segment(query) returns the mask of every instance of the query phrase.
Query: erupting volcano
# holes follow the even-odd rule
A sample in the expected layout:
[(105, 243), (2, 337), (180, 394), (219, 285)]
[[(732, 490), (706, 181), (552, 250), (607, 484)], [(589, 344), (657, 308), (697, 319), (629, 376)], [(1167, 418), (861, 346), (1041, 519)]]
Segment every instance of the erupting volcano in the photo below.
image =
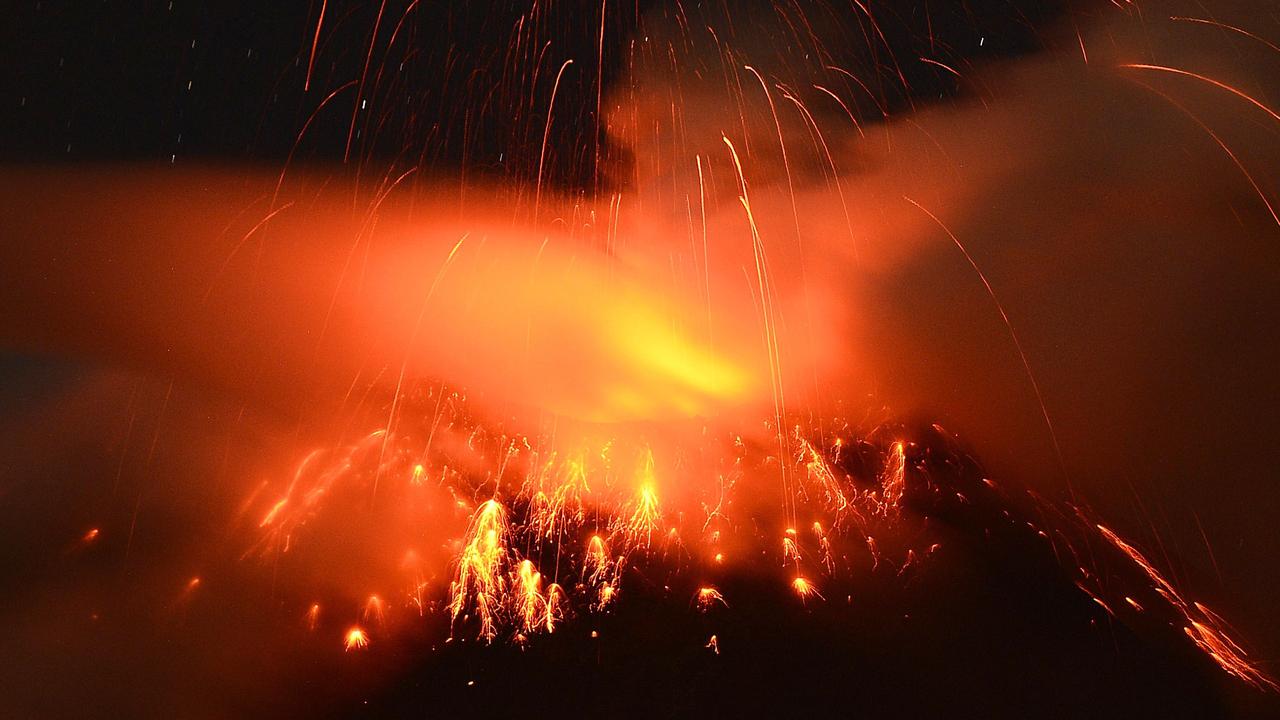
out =
[(323, 0), (232, 12), (170, 5), (113, 11), (33, 6), (19, 12), (16, 67), (26, 68), (0, 152), (1, 378), (0, 516), (7, 675), (0, 710), (16, 716), (506, 716), (533, 712), (673, 716), (1266, 716), (1280, 709), (1275, 624), (1277, 409), (1280, 130), (1278, 12), (1243, 2), (831, 2), (826, 0), (600, 3)]

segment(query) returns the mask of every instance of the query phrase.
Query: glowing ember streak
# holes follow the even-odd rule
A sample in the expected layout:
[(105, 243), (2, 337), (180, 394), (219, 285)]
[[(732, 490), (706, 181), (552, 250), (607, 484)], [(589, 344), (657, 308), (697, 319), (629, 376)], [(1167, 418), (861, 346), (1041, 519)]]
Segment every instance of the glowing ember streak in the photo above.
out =
[(498, 500), (490, 499), (481, 505), (472, 520), (467, 540), (458, 563), (458, 575), (451, 588), (452, 596), (450, 607), (451, 618), (456, 621), (466, 608), (473, 607), (481, 625), (480, 636), (490, 641), (497, 633), (497, 618), (506, 584), (501, 570), (507, 556), (505, 537), (507, 530), (506, 512)]
[(716, 588), (707, 586), (699, 589), (695, 596), (697, 606), (701, 612), (708, 612), (717, 603), (727, 607), (728, 605), (723, 596)]
[[(562, 469), (556, 468), (554, 456), (538, 474), (538, 492), (534, 495), (532, 503), (537, 509), (532, 518), (532, 529), (549, 541), (557, 541), (562, 533), (572, 526), (580, 526), (584, 519), (583, 497), (590, 492), (583, 460), (579, 457), (565, 462)], [(544, 481), (553, 483), (554, 487), (549, 494), (540, 487)]]
[(600, 610), (606, 607), (614, 598), (617, 588), (618, 579), (617, 574), (619, 564), (610, 559), (604, 540), (598, 535), (593, 535), (589, 541), (583, 564), (583, 582), (586, 587), (593, 589), (594, 600), (590, 605), (595, 609)]
[(599, 593), (598, 600), (595, 606), (597, 610), (602, 610), (614, 600), (617, 594), (617, 589), (615, 585), (611, 584), (602, 587)]
[(288, 502), (288, 497), (281, 499), (273, 506), (260, 523), (260, 527), (265, 527), (272, 524), (283, 509), (284, 509)]
[[(1280, 686), (1248, 658), (1244, 650), (1225, 633), (1221, 619), (1208, 608), (1197, 602), (1188, 602), (1140, 552), (1107, 527), (1099, 524), (1095, 526), (1110, 543), (1121, 551), (1141, 569), (1155, 585), (1157, 591), (1171, 603), (1185, 618), (1184, 632), (1197, 646), (1226, 672), (1259, 689), (1268, 688), (1276, 691)], [(1137, 603), (1130, 601), (1137, 609), (1141, 610)]]
[(533, 632), (547, 623), (548, 603), (541, 590), (541, 575), (534, 567), (532, 562), (526, 559), (519, 564), (517, 571), (517, 614), (521, 631), (525, 633)]
[(385, 624), (385, 605), (383, 601), (377, 594), (370, 596), (366, 601), (362, 613), (362, 618), (365, 623), (376, 622), (379, 624)]
[(792, 588), (800, 598), (802, 602), (806, 601), (811, 597), (815, 596), (820, 599), (825, 599), (811, 582), (805, 578), (797, 576), (791, 583)]
[(1136, 548), (1129, 544), (1108, 528), (1099, 524), (1097, 528), (1106, 539), (1123, 552), (1133, 561), (1141, 567), (1148, 576), (1159, 588), (1164, 590), (1167, 596), (1180, 597), (1173, 587)]
[(549, 633), (554, 632), (555, 626), (564, 616), (567, 599), (563, 589), (559, 584), (552, 583), (547, 588), (544, 605), (545, 609), (544, 620), (545, 629)]
[(835, 567), (830, 540), (819, 521), (813, 522), (813, 530), (818, 539), (822, 562), (829, 574), (835, 572)]
[(1228, 673), (1257, 688), (1276, 690), (1280, 688), (1270, 677), (1257, 668), (1255, 664), (1249, 660), (1243, 650), (1221, 630), (1196, 620), (1191, 620), (1189, 625), (1184, 628), (1185, 633), (1203, 651)]
[(625, 540), (628, 547), (635, 548), (643, 547), (647, 549), (651, 542), (653, 533), (657, 528), (661, 518), (654, 476), (654, 463), (651, 449), (646, 454), (641, 475), (641, 484), (634, 500), (630, 517), (616, 525), (615, 529)]
[(798, 544), (796, 540), (796, 533), (794, 529), (788, 528), (782, 542), (783, 554), (784, 563), (793, 561), (799, 564), (800, 558), (800, 552)]
[(1192, 78), (1224, 90), (1249, 103), (1269, 115), (1274, 120), (1280, 123), (1280, 114), (1265, 104), (1244, 92), (1234, 87), (1215, 79), (1191, 71), (1165, 66), (1146, 64), (1122, 64), (1122, 68), (1138, 69), (1156, 71)]
[(890, 512), (896, 510), (904, 492), (905, 466), (905, 456), (903, 442), (895, 442), (881, 477), (881, 502), (879, 508), (880, 513), (887, 516)]
[(344, 650), (348, 652), (354, 650), (361, 650), (367, 647), (370, 641), (366, 632), (361, 628), (357, 626), (349, 629), (344, 637)]
[(584, 567), (584, 580), (589, 584), (597, 584), (605, 578), (609, 568), (609, 560), (603, 539), (598, 535), (593, 535), (589, 540)]
[(797, 427), (797, 436), (801, 449), (801, 459), (807, 472), (807, 478), (812, 482), (816, 482), (822, 490), (826, 504), (837, 513), (842, 513), (850, 507), (850, 502), (840, 484), (822, 457), (812, 445), (799, 435), (799, 430)]

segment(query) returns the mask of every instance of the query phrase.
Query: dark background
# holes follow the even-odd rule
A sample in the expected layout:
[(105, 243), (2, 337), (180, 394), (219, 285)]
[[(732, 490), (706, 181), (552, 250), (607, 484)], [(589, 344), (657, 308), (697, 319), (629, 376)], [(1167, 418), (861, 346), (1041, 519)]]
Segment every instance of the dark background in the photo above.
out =
[[(595, 104), (599, 4), (573, 2), (544, 3), (533, 51), (512, 45), (512, 28), (528, 9), (525, 3), (420, 2), (407, 14), (409, 1), (327, 1), (308, 91), (304, 87), (321, 3), (189, 2), (24, 2), (9, 11), (3, 61), (11, 69), (0, 118), (0, 160), (35, 162), (137, 161), (158, 163), (210, 161), (280, 162), (288, 157), (312, 113), (330, 93), (355, 81), (314, 118), (294, 156), (300, 160), (337, 161), (365, 158), (420, 164), (440, 172), (466, 168), (521, 181), (536, 169), (544, 108), (557, 69), (566, 58), (575, 58), (574, 72), (566, 74), (551, 132), (551, 178), (568, 187), (582, 186), (591, 175), (597, 131)], [(956, 80), (945, 71), (913, 61), (922, 54), (951, 64), (1034, 52), (1042, 46), (1041, 26), (1064, 15), (1065, 5), (1057, 0), (936, 0), (922, 3), (868, 2), (885, 42), (868, 49), (861, 15), (855, 8), (808, 2), (781, 5), (737, 0), (691, 6), (691, 17), (726, 26), (780, 25), (785, 18), (811, 14), (840, 40), (828, 44), (831, 58), (875, 86), (886, 109), (895, 112), (949, 97), (956, 91)], [(670, 15), (671, 6), (649, 0), (607, 3), (602, 68), (606, 92), (619, 73), (627, 40), (647, 23)], [(351, 121), (361, 77), (368, 108)], [(880, 114), (870, 103), (856, 110), (872, 123)], [(1075, 11), (1088, 12), (1094, 5), (1079, 1)], [(899, 68), (909, 82), (905, 89), (896, 77)], [(531, 97), (537, 112), (521, 111)]]

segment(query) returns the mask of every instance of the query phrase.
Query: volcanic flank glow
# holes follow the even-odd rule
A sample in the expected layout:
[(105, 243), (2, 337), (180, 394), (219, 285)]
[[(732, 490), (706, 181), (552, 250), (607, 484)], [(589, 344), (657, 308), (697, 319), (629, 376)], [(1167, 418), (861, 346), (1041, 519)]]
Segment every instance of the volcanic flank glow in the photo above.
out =
[[(751, 434), (680, 423), (625, 431), (621, 425), (593, 444), (586, 436), (528, 436), (490, 427), (470, 414), (461, 395), (438, 388), (403, 406), (402, 436), (376, 432), (352, 448), (333, 452), (335, 466), (327, 466), (322, 450), (307, 457), (292, 478), (291, 491), (313, 502), (271, 502), (261, 526), (284, 556), (308, 554), (308, 521), (340, 509), (327, 507), (322, 499), (344, 482), (362, 494), (377, 484), (384, 510), (375, 526), (388, 537), (412, 538), (451, 515), (470, 514), (464, 532), (456, 540), (446, 607), (454, 636), (525, 643), (538, 634), (555, 632), (563, 620), (607, 611), (624, 585), (624, 574), (676, 563), (689, 575), (712, 578), (746, 570), (720, 552), (727, 545), (737, 548), (732, 558), (768, 557), (791, 574), (790, 589), (803, 605), (827, 600), (814, 577), (839, 580), (856, 565), (889, 563), (898, 575), (913, 572), (942, 546), (908, 539), (919, 531), (901, 528), (903, 502), (928, 503), (940, 491), (964, 505), (998, 492), (988, 479), (973, 487), (934, 485), (932, 465), (955, 462), (933, 447), (909, 459), (908, 445), (891, 426), (873, 427), (861, 435), (839, 418), (826, 419), (827, 432), (798, 425), (783, 436), (784, 452), (778, 455), (767, 420)], [(1140, 569), (1169, 610), (1184, 618), (1187, 636), (1224, 670), (1259, 688), (1275, 688), (1274, 682), (1229, 635), (1223, 621), (1208, 608), (1184, 598), (1140, 552), (1105, 526), (1066, 521), (1031, 528), (1065, 548), (1087, 545), (1094, 530)], [(438, 595), (442, 589), (423, 582), (420, 567), (405, 567), (381, 581), (400, 586), (398, 605), (423, 611), (423, 595)], [(1105, 598), (1092, 572), (1081, 566), (1077, 586), (1111, 617), (1119, 600), (1140, 614), (1148, 610), (1129, 596)], [(803, 521), (803, 529), (779, 527), (780, 542), (771, 554), (764, 536), (745, 529), (741, 517), (758, 524)], [(693, 604), (702, 613), (731, 606), (717, 587), (705, 584), (694, 591)], [(769, 510), (760, 498), (783, 477), (794, 483), (784, 514)], [(386, 606), (380, 595), (365, 600), (359, 622), (385, 627)], [(1033, 495), (1028, 498), (1042, 516), (1087, 517), (1077, 507), (1052, 505)], [(365, 648), (369, 636), (356, 625), (343, 640), (346, 650)], [(664, 510), (666, 493), (668, 487), (679, 507)], [(306, 613), (313, 628), (320, 608), (314, 603)], [(289, 529), (285, 538), (275, 535), (274, 525)]]

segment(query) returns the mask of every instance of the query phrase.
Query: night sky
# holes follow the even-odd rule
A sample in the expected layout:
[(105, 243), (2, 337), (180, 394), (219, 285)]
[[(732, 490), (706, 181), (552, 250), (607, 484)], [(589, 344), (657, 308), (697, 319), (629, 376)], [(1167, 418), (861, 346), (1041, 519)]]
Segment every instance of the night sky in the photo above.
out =
[[(529, 58), (509, 59), (509, 31), (526, 8), (520, 3), (419, 3), (406, 15), (410, 2), (326, 2), (321, 36), (315, 37), (321, 2), (289, 2), (264, 9), (259, 3), (107, 2), (25, 2), (14, 8), (6, 25), (5, 64), (15, 70), (3, 98), (8, 108), (0, 120), (0, 158), (28, 162), (279, 162), (287, 158), (311, 113), (331, 92), (357, 81), (313, 121), (295, 154), (298, 159), (330, 162), (351, 159), (347, 140), (360, 79), (365, 78), (362, 100), (377, 105), (356, 118), (353, 143), (357, 157), (420, 162), (437, 171), (456, 171), (461, 165), (500, 177), (522, 177), (530, 171), (543, 127), (514, 121), (522, 93), (550, 93), (551, 72), (536, 80), (503, 67)], [(914, 61), (891, 68), (889, 58), (926, 56), (955, 64), (1035, 52), (1043, 47), (1040, 27), (1063, 14), (1065, 4), (1051, 0), (981, 0), (976, 2), (868, 3), (883, 39), (872, 53), (860, 39), (859, 14), (853, 7), (833, 9), (826, 18), (847, 42), (831, 44), (831, 61), (874, 75), (902, 71), (908, 86), (888, 86), (881, 98), (891, 113), (955, 95), (959, 87), (946, 71)], [(567, 57), (579, 60), (561, 90), (560, 111), (549, 146), (557, 150), (556, 179), (571, 188), (591, 174), (584, 156), (567, 150), (593, 138), (599, 10), (590, 3), (552, 2), (544, 19), (551, 41), (541, 62), (553, 70)], [(610, 3), (602, 68), (607, 93), (625, 59), (623, 50), (645, 15), (664, 9), (661, 3)], [(735, 1), (707, 11), (709, 18), (732, 17), (746, 25), (769, 14), (757, 3)], [(869, 102), (859, 113), (873, 123), (879, 114)], [(305, 90), (313, 39), (317, 42), (309, 89)], [(1092, 13), (1094, 5), (1079, 1), (1074, 11)]]

